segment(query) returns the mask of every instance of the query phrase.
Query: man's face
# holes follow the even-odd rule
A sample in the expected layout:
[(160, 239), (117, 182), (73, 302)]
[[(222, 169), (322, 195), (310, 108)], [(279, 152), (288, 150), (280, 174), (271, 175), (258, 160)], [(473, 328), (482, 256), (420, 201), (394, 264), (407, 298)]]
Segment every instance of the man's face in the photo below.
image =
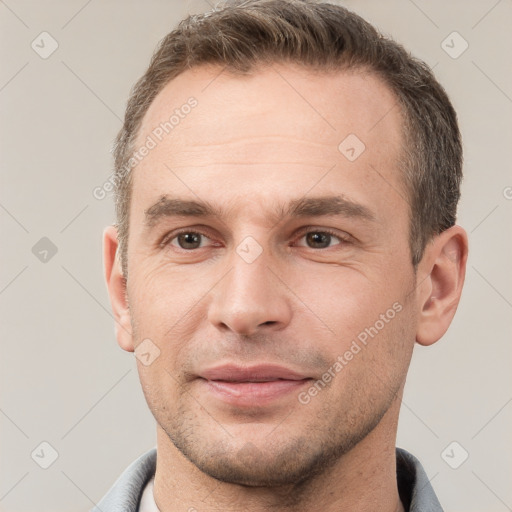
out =
[[(392, 93), (376, 77), (360, 73), (317, 74), (278, 64), (245, 77), (230, 75), (219, 68), (195, 68), (171, 81), (153, 102), (142, 123), (137, 148), (152, 138), (157, 142), (134, 170), (128, 253), (128, 291), (134, 346), (158, 347), (160, 354), (149, 366), (137, 361), (146, 400), (159, 426), (185, 456), (201, 470), (219, 479), (253, 486), (295, 482), (333, 462), (363, 438), (398, 404), (413, 347), (417, 318), (414, 276), (408, 242), (409, 211), (397, 164), (401, 141), (401, 118)], [(219, 215), (177, 214), (178, 201), (207, 202)], [(180, 120), (159, 142), (154, 130), (175, 113)], [(193, 95), (198, 105), (175, 112)], [(322, 198), (339, 198), (327, 212)]]

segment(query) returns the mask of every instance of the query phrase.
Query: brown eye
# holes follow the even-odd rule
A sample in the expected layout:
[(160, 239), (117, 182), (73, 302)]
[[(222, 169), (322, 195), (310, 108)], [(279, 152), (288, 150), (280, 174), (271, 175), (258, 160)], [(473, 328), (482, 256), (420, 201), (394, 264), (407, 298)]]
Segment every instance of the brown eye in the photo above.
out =
[[(339, 234), (328, 230), (311, 230), (301, 235), (300, 239), (305, 239), (306, 243), (306, 247), (313, 249), (326, 249), (335, 245), (343, 245), (344, 243), (348, 243), (348, 239), (347, 239)], [(339, 242), (337, 243), (331, 243), (336, 240)]]
[(313, 248), (324, 248), (328, 247), (333, 236), (327, 233), (317, 232), (311, 232), (306, 235), (306, 239), (308, 243)]
[(204, 236), (199, 233), (191, 232), (179, 234), (176, 238), (180, 248), (185, 249), (196, 249), (200, 247), (201, 241), (201, 237)]
[(191, 251), (205, 247), (204, 239), (211, 240), (204, 233), (187, 230), (184, 230), (180, 232), (172, 234), (162, 241), (161, 245), (162, 247), (171, 246), (178, 250)]

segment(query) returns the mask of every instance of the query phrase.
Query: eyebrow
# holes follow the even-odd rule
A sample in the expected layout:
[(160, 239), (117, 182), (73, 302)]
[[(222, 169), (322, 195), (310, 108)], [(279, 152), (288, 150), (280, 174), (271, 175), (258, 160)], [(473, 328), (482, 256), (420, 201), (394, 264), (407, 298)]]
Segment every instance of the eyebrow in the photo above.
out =
[[(279, 204), (271, 213), (271, 219), (278, 221), (286, 217), (341, 216), (375, 222), (377, 217), (370, 209), (363, 205), (350, 200), (342, 196), (326, 196), (294, 199), (286, 205)], [(223, 208), (217, 207), (206, 201), (185, 200), (180, 198), (163, 195), (159, 200), (145, 211), (145, 225), (149, 228), (154, 226), (163, 218), (184, 216), (189, 217), (212, 217), (227, 218), (230, 214)]]

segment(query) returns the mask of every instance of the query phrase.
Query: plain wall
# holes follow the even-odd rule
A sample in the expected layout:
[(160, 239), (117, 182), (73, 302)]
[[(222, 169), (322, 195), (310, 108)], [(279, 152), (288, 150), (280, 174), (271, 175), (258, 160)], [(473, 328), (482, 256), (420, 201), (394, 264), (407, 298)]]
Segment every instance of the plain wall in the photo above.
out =
[[(1, 56), (0, 82), (1, 222), (0, 299), (2, 333), (0, 363), (0, 510), (12, 512), (88, 511), (133, 460), (156, 444), (155, 423), (140, 388), (134, 357), (117, 346), (101, 260), (102, 227), (114, 221), (112, 197), (96, 200), (92, 191), (107, 180), (112, 170), (110, 146), (120, 126), (129, 90), (146, 67), (157, 42), (187, 13), (209, 10), (208, 2), (155, 1), (9, 1), (0, 3)], [(512, 508), (511, 468), (512, 394), (511, 380), (512, 254), (512, 176), (510, 172), (512, 133), (512, 3), (508, 0), (454, 1), (428, 0), (348, 0), (343, 2), (432, 66), (458, 112), (465, 150), (465, 172), (458, 221), (469, 233), (470, 251), (465, 288), (454, 322), (442, 340), (430, 348), (417, 347), (409, 373), (396, 443), (420, 458), (445, 510), (500, 512)], [(41, 469), (30, 455), (44, 440), (54, 447), (59, 457), (48, 469)], [(457, 469), (452, 469), (440, 454), (455, 440), (457, 458), (466, 450), (470, 457)], [(43, 30), (58, 42), (58, 49), (45, 60), (31, 47), (32, 40), (49, 51), (51, 40), (40, 43)], [(445, 52), (447, 43), (453, 54), (461, 50), (465, 40), (469, 46), (457, 59)]]

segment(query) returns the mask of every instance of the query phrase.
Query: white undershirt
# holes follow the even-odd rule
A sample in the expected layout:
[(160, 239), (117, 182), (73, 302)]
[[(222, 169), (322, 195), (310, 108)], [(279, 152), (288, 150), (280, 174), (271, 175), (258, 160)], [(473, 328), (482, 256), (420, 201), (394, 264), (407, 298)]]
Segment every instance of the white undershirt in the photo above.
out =
[(148, 482), (145, 487), (142, 495), (139, 507), (139, 512), (160, 512), (158, 508), (154, 499), (153, 489), (154, 483), (154, 475)]

